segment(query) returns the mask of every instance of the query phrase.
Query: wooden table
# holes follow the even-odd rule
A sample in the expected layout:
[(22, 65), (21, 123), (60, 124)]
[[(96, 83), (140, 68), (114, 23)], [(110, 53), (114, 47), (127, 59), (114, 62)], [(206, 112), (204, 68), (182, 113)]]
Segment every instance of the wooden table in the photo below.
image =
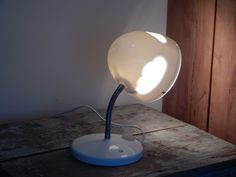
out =
[[(199, 129), (146, 106), (138, 104), (115, 107), (113, 114), (113, 121), (118, 123), (133, 124), (138, 126), (144, 130), (146, 137), (144, 145), (144, 156), (139, 162), (127, 166), (117, 167), (98, 167), (85, 164), (73, 158), (70, 152), (70, 145), (73, 139), (79, 136), (91, 133), (103, 132), (104, 128), (104, 124), (91, 112), (78, 113), (71, 116), (56, 119), (52, 118), (46, 118), (23, 121), (15, 123), (0, 124), (0, 163), (2, 170), (1, 177), (7, 176), (18, 177), (135, 177), (176, 176), (196, 176), (203, 173), (208, 174), (221, 174), (221, 177), (226, 175), (236, 177), (236, 146), (209, 134)], [(128, 129), (112, 128), (113, 132), (134, 136), (140, 139), (140, 133), (132, 129)], [(100, 114), (105, 115), (103, 109)]]

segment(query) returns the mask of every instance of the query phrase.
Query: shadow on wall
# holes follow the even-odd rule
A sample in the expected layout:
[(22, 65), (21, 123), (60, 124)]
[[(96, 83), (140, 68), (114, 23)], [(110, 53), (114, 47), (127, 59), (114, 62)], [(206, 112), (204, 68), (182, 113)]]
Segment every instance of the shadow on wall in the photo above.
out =
[[(99, 108), (105, 108), (111, 95), (116, 87), (116, 83), (112, 80), (107, 67), (106, 58), (107, 52), (110, 45), (114, 39), (125, 32), (136, 30), (145, 30), (165, 34), (166, 25), (167, 1), (163, 0), (158, 1), (154, 0), (136, 0), (132, 1), (122, 0), (117, 1), (101, 0), (97, 1), (91, 0), (70, 0), (64, 1), (52, 0), (36, 1), (25, 0), (21, 1), (14, 0), (0, 2), (0, 23), (2, 24), (0, 30), (0, 56), (1, 60), (0, 69), (0, 81), (1, 85), (0, 96), (0, 121), (46, 116), (58, 112), (80, 105), (89, 104)], [(117, 104), (125, 104), (136, 102), (132, 98), (123, 94), (118, 100)], [(152, 105), (161, 110), (161, 103), (160, 101)]]

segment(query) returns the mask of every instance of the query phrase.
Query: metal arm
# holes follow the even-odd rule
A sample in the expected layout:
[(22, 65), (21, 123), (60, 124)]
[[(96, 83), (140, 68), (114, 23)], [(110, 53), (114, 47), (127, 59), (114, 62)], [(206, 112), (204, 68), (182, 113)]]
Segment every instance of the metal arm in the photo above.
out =
[(105, 139), (110, 139), (111, 133), (111, 120), (112, 112), (114, 105), (115, 102), (120, 93), (124, 90), (125, 86), (121, 84), (119, 84), (119, 85), (113, 94), (110, 100), (107, 108), (106, 117), (105, 133)]

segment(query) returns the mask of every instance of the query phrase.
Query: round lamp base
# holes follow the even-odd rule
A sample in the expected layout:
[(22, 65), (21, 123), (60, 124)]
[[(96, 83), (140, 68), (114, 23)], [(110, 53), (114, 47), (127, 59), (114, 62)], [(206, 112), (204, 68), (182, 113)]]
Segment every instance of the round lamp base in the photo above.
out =
[(90, 164), (101, 166), (118, 166), (127, 165), (133, 163), (137, 161), (142, 157), (143, 149), (143, 148), (140, 142), (134, 139), (133, 140), (127, 139), (117, 134), (111, 134), (111, 138), (109, 139), (104, 139), (104, 134), (100, 133), (96, 134), (91, 134), (80, 137), (74, 140), (71, 147), (72, 153), (75, 158), (83, 162)]

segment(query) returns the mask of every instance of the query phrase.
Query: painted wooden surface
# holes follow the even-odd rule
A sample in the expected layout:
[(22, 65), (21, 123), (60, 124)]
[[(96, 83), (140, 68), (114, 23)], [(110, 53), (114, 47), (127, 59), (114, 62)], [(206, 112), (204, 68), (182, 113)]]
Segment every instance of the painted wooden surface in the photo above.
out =
[[(31, 154), (54, 150), (70, 146), (71, 141), (79, 136), (91, 133), (104, 131), (103, 121), (101, 121), (93, 112), (87, 112), (85, 113), (79, 113), (78, 115), (54, 119), (45, 118), (31, 121), (23, 121), (18, 123), (0, 124), (0, 161), (8, 160), (20, 156), (26, 156)], [(184, 126), (186, 124), (154, 110), (154, 109), (140, 105), (129, 105), (125, 107), (117, 107), (113, 112), (113, 116), (112, 120), (117, 123), (132, 124), (136, 125), (143, 129), (143, 131), (148, 132), (156, 131), (173, 127)], [(120, 128), (113, 127), (112, 129), (114, 133), (121, 133), (134, 134), (141, 133), (134, 129)], [(100, 112), (104, 116), (104, 110)], [(148, 120), (149, 124), (145, 124)]]
[(182, 65), (180, 73), (176, 83), (171, 91), (164, 97), (163, 108), (163, 112), (205, 130), (207, 129), (209, 93), (211, 69), (211, 64), (213, 44), (214, 21), (215, 11), (215, 0), (168, 0), (168, 7), (167, 35), (175, 40), (180, 46), (182, 53)]
[(215, 40), (213, 61), (212, 80), (211, 98), (210, 105), (209, 128), (209, 132), (214, 134), (219, 137), (223, 138), (235, 144), (236, 144), (236, 0), (218, 0), (217, 3), (216, 26), (215, 31)]
[[(144, 177), (165, 176), (176, 172), (183, 171), (216, 163), (236, 159), (236, 146), (226, 142), (197, 128), (159, 112), (151, 108), (139, 104), (135, 105), (127, 105), (114, 108), (113, 120), (120, 123), (128, 123), (137, 125), (144, 130), (146, 137), (144, 145), (144, 157), (138, 162), (129, 166), (117, 167), (99, 167), (87, 165), (76, 160), (71, 156), (69, 147), (72, 140), (78, 136), (90, 133), (94, 133), (103, 131), (103, 124), (91, 113), (79, 113), (74, 116), (70, 116), (66, 118), (52, 119), (48, 118), (21, 122), (17, 123), (2, 124), (0, 127), (0, 153), (1, 167), (12, 176), (31, 177), (51, 177), (55, 176), (60, 177), (77, 177), (82, 176), (93, 177), (131, 177), (135, 176)], [(115, 132), (119, 132), (126, 135), (132, 135), (140, 139), (140, 134), (130, 129), (122, 130), (116, 128)], [(105, 111), (101, 111), (103, 115)]]

